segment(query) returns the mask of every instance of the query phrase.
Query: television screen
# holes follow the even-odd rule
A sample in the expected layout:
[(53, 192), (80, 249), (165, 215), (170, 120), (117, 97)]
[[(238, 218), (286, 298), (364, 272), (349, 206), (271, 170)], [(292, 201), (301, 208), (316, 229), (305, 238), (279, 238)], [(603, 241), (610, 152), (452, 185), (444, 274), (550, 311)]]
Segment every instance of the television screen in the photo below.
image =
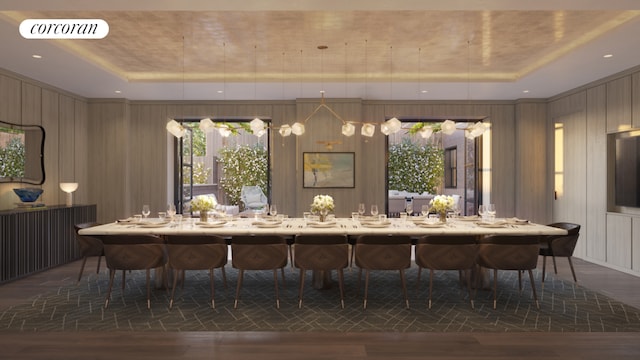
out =
[(632, 132), (622, 133), (616, 136), (615, 149), (615, 203), (617, 206), (640, 207), (640, 132), (636, 131)]

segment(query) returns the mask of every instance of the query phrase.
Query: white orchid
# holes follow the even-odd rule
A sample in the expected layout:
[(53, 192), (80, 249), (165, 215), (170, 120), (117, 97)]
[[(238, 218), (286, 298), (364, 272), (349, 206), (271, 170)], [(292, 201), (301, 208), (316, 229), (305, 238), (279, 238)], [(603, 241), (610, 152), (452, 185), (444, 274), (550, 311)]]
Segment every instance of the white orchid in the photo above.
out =
[(191, 211), (208, 211), (214, 209), (217, 204), (217, 202), (214, 197), (205, 195), (201, 195), (194, 198), (191, 202)]
[(313, 200), (313, 202), (311, 205), (311, 211), (315, 213), (320, 213), (323, 209), (329, 212), (334, 210), (334, 201), (332, 197), (328, 195), (316, 195)]
[(455, 203), (453, 196), (443, 195), (437, 195), (430, 201), (431, 211), (439, 214), (444, 213), (448, 211), (452, 211), (454, 209)]

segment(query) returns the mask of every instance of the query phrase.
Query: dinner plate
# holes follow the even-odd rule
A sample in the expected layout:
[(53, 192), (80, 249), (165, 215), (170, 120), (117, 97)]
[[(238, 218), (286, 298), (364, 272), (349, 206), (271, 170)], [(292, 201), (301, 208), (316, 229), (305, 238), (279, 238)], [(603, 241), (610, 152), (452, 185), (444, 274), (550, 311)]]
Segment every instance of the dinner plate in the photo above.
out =
[(362, 226), (372, 228), (383, 228), (387, 227), (392, 224), (389, 222), (382, 223), (370, 222), (369, 222), (362, 223)]
[(210, 227), (208, 228), (220, 227), (224, 226), (226, 223), (226, 221), (215, 221), (211, 222), (198, 222), (195, 224), (201, 227)]
[(433, 224), (427, 223), (419, 223), (418, 226), (425, 228), (439, 228), (444, 227), (447, 225), (444, 223), (437, 223)]
[(328, 228), (335, 227), (337, 223), (333, 222), (311, 222), (307, 224), (309, 227), (318, 228)]
[(506, 224), (504, 223), (477, 223), (478, 226), (486, 228), (502, 228), (506, 227)]
[(420, 223), (425, 221), (425, 217), (423, 216), (411, 216), (406, 218), (415, 223)]
[(477, 221), (479, 219), (477, 215), (476, 217), (475, 215), (473, 216), (466, 216), (458, 217), (457, 220), (464, 221)]
[(139, 225), (139, 227), (144, 228), (157, 228), (166, 226), (169, 223), (165, 222), (162, 222), (164, 223), (144, 223)]
[(269, 223), (263, 222), (265, 223), (261, 223), (257, 222), (259, 223), (254, 223), (254, 226), (261, 228), (276, 228), (280, 226), (282, 224), (279, 222), (273, 222)]

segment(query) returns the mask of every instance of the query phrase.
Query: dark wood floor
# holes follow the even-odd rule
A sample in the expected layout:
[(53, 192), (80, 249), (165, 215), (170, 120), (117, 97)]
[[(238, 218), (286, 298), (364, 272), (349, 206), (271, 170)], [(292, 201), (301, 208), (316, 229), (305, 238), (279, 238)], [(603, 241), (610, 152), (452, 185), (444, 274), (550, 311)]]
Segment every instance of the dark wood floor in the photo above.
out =
[[(309, 333), (193, 332), (187, 333), (131, 332), (87, 332), (13, 333), (0, 331), (0, 359), (165, 359), (235, 359), (239, 360), (336, 359), (353, 360), (376, 359), (538, 359), (640, 359), (640, 333), (386, 333)], [(611, 297), (640, 308), (640, 278), (575, 259), (576, 268), (580, 285), (597, 290)], [(79, 266), (77, 262), (0, 286), (0, 309), (22, 302), (32, 296), (74, 281)], [(565, 259), (559, 259), (559, 277), (570, 281), (571, 275)], [(87, 264), (87, 270), (95, 269), (93, 262)]]

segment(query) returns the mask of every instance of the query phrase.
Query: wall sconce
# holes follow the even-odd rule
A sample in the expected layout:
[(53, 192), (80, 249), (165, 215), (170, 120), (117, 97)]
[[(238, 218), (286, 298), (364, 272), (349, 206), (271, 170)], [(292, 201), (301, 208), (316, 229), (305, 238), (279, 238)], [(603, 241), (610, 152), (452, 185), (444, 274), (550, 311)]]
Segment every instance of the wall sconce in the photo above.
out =
[(73, 201), (72, 197), (72, 193), (76, 191), (78, 187), (78, 183), (66, 182), (64, 182), (59, 184), (60, 188), (63, 192), (67, 193), (66, 198), (66, 206), (68, 207), (72, 206)]
[(167, 131), (171, 133), (173, 135), (178, 138), (180, 138), (184, 135), (186, 131), (184, 127), (178, 122), (177, 121), (172, 119), (167, 123), (166, 127)]

